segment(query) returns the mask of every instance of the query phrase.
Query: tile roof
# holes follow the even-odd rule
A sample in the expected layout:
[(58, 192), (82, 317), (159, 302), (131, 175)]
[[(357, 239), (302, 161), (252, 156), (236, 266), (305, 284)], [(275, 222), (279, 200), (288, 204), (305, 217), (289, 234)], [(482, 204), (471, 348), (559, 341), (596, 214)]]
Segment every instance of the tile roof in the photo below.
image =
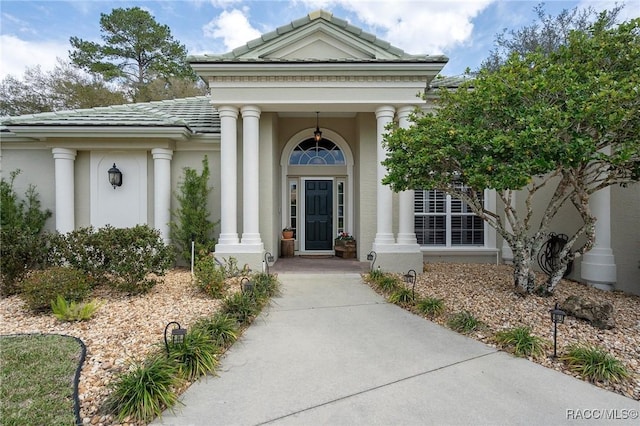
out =
[(141, 127), (186, 127), (194, 133), (220, 133), (220, 121), (217, 111), (210, 103), (210, 97), (204, 96), (187, 98), (110, 106), (85, 109), (59, 111), (1, 118), (0, 123), (3, 127), (22, 126), (97, 126), (126, 127), (130, 126)]
[(464, 75), (450, 76), (445, 77), (443, 76), (434, 78), (428, 87), (432, 89), (443, 88), (456, 88), (465, 83), (474, 80), (473, 76), (468, 75)]

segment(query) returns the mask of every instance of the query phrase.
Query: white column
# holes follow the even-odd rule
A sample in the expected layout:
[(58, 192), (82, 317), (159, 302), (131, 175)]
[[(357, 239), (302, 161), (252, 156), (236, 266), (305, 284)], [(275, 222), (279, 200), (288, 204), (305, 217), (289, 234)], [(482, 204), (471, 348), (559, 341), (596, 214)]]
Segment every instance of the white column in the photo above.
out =
[(242, 245), (260, 246), (256, 248), (261, 250), (262, 243), (259, 230), (259, 127), (260, 109), (256, 106), (248, 105), (241, 108), (243, 123), (243, 222)]
[(383, 136), (386, 131), (385, 126), (392, 122), (395, 112), (395, 108), (391, 106), (382, 106), (376, 109), (377, 129), (377, 229), (373, 247), (375, 251), (383, 251), (382, 245), (394, 244), (395, 240), (392, 230), (392, 218), (393, 214), (392, 203), (392, 192), (389, 186), (382, 184), (382, 180), (386, 174), (386, 169), (381, 163), (387, 156), (386, 149), (382, 146)]
[(169, 149), (159, 148), (154, 148), (151, 151), (154, 162), (154, 227), (158, 229), (165, 244), (170, 243), (170, 232), (169, 225), (171, 218), (170, 212), (171, 190), (171, 163), (173, 151)]
[(595, 233), (596, 241), (594, 247), (584, 255), (581, 265), (581, 275), (583, 280), (595, 287), (607, 290), (613, 289), (613, 285), (617, 279), (616, 266), (611, 244), (610, 188), (608, 187), (595, 192), (590, 198), (589, 204), (592, 213), (597, 219), (595, 226)]
[[(73, 149), (59, 148), (53, 148), (52, 151), (54, 159), (55, 173), (55, 210), (56, 230), (63, 234), (74, 230), (75, 228), (74, 182), (74, 162), (76, 157), (77, 151)], [(105, 179), (108, 179), (105, 172)]]
[[(407, 190), (399, 193), (399, 232), (397, 238), (397, 243), (404, 245), (417, 245), (417, 241), (415, 233), (414, 206), (414, 190)], [(415, 106), (405, 106), (398, 109), (398, 114), (399, 126), (402, 128), (406, 128), (410, 127), (409, 115), (415, 110)]]
[(239, 243), (237, 228), (237, 129), (238, 108), (231, 106), (220, 106), (218, 110), (221, 122), (221, 163), (220, 168), (221, 178), (220, 182), (221, 186), (221, 217), (220, 221), (221, 231), (218, 243), (220, 245), (235, 245)]

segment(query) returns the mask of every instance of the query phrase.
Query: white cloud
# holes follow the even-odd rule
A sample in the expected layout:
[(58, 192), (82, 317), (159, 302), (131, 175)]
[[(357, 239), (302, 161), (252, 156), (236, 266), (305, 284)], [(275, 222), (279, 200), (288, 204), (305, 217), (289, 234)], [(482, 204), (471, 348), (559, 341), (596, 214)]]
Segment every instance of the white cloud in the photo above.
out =
[(223, 11), (219, 16), (203, 26), (204, 36), (212, 38), (221, 38), (227, 50), (231, 50), (240, 46), (253, 39), (260, 37), (261, 32), (251, 26), (245, 14), (247, 9), (243, 11), (236, 9), (229, 11)]
[(39, 65), (43, 71), (49, 71), (53, 69), (57, 63), (57, 57), (66, 58), (68, 55), (68, 43), (43, 41), (41, 42), (31, 42), (22, 40), (12, 35), (0, 35), (0, 63), (2, 63), (2, 67), (0, 67), (0, 79), (3, 79), (10, 74), (21, 79), (25, 71), (26, 67), (33, 67)]

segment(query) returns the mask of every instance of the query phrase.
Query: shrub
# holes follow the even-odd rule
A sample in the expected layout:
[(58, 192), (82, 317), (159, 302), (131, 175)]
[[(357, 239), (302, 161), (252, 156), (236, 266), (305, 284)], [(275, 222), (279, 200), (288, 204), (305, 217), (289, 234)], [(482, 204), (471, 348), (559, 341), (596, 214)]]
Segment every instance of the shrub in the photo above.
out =
[(172, 408), (178, 400), (173, 388), (179, 384), (178, 369), (176, 362), (161, 355), (157, 355), (149, 358), (144, 362), (133, 366), (131, 370), (119, 376), (111, 386), (113, 390), (105, 402), (106, 410), (115, 414), (120, 424), (128, 417), (148, 424), (155, 417), (161, 415), (164, 408)]
[(225, 270), (217, 265), (214, 259), (210, 254), (203, 252), (203, 254), (199, 256), (194, 265), (194, 281), (199, 290), (203, 291), (204, 293), (213, 298), (220, 298), (224, 295), (225, 285)]
[(154, 286), (158, 281), (149, 274), (163, 275), (173, 263), (173, 250), (163, 242), (158, 231), (146, 225), (141, 225), (131, 228), (116, 228), (108, 226), (95, 230), (91, 227), (76, 230), (64, 235), (58, 235), (52, 239), (50, 262), (57, 265), (63, 265), (68, 264), (85, 272), (93, 282), (106, 283), (120, 290), (134, 294), (144, 293)]
[(377, 283), (379, 279), (383, 277), (385, 275), (384, 274), (380, 268), (376, 269), (369, 272), (369, 280), (374, 283)]
[(580, 374), (582, 378), (586, 378), (593, 382), (597, 381), (606, 382), (618, 382), (630, 376), (629, 373), (620, 361), (600, 347), (594, 346), (589, 346), (573, 345), (568, 348), (567, 354), (559, 358), (566, 363), (571, 370)]
[(104, 304), (95, 299), (90, 302), (85, 303), (67, 302), (63, 297), (59, 295), (56, 300), (51, 302), (51, 308), (53, 313), (56, 318), (62, 321), (81, 321), (91, 319), (96, 311)]
[(428, 297), (418, 301), (416, 304), (416, 308), (418, 312), (431, 318), (441, 314), (444, 310), (444, 301), (441, 299)]
[(238, 292), (229, 296), (224, 299), (221, 311), (223, 314), (227, 314), (235, 319), (239, 324), (244, 325), (250, 324), (258, 313), (260, 309), (256, 301), (251, 292)]
[(208, 335), (211, 340), (217, 345), (222, 348), (227, 348), (237, 340), (238, 334), (238, 324), (236, 318), (231, 316), (228, 314), (216, 313), (213, 317), (200, 319), (194, 324), (193, 329), (195, 330), (199, 330)]
[(384, 274), (377, 282), (378, 288), (384, 292), (392, 292), (399, 288), (399, 283), (398, 279), (390, 275)]
[(387, 299), (391, 303), (405, 305), (413, 303), (414, 299), (412, 290), (406, 287), (401, 286), (396, 288)]
[(59, 295), (66, 300), (78, 302), (82, 300), (88, 295), (90, 288), (85, 277), (84, 273), (75, 269), (66, 267), (51, 267), (46, 269), (33, 271), (21, 282), (21, 297), (32, 311), (39, 312), (51, 309), (51, 302), (56, 300)]
[(38, 194), (33, 185), (29, 185), (24, 195), (24, 199), (20, 199), (14, 188), (14, 180), (20, 174), (20, 170), (11, 171), (9, 180), (0, 179), (0, 296), (9, 296), (17, 293), (19, 289), (19, 283), (29, 270), (39, 266), (44, 262), (46, 255), (46, 248), (45, 237), (42, 232), (47, 219), (52, 216), (50, 210), (42, 210)]
[(218, 360), (216, 354), (218, 347), (214, 342), (209, 335), (198, 329), (195, 329), (188, 332), (185, 336), (184, 341), (180, 344), (169, 345), (169, 357), (177, 362), (180, 373), (186, 380), (194, 380), (201, 376), (214, 371), (218, 364)]
[(453, 330), (462, 333), (466, 334), (477, 329), (483, 324), (477, 319), (469, 312), (466, 310), (455, 314), (448, 320), (447, 325)]
[(255, 273), (251, 278), (254, 283), (254, 291), (258, 300), (265, 301), (272, 297), (279, 295), (280, 291), (280, 284), (278, 280), (276, 275), (274, 275), (263, 273)]
[(516, 356), (521, 357), (533, 357), (542, 356), (546, 345), (543, 339), (537, 336), (531, 334), (531, 327), (517, 327), (500, 331), (496, 333), (495, 338), (496, 342), (504, 347), (511, 349)]

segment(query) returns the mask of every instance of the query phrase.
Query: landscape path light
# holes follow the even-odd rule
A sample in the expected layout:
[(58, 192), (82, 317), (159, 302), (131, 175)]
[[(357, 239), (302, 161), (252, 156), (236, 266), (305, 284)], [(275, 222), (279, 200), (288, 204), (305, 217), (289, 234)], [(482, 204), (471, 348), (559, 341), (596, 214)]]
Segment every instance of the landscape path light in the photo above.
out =
[(274, 262), (274, 256), (269, 252), (265, 252), (264, 260), (265, 264), (265, 271), (268, 276), (270, 274), (269, 269), (269, 265)]
[(410, 269), (404, 276), (404, 282), (408, 284), (412, 284), (412, 300), (415, 300), (415, 287), (417, 279), (417, 274), (415, 270), (414, 269)]
[(564, 321), (566, 314), (563, 310), (559, 309), (557, 301), (554, 308), (550, 310), (551, 319), (554, 325), (554, 349), (553, 358), (557, 358), (557, 324), (561, 324), (565, 322)]
[(374, 268), (374, 266), (376, 259), (377, 255), (375, 251), (370, 251), (367, 256), (367, 260), (371, 262), (370, 268), (370, 272), (372, 272)]
[(172, 321), (167, 324), (164, 331), (164, 341), (167, 354), (169, 356), (169, 347), (168, 332), (171, 327), (171, 345), (178, 345), (184, 343), (187, 330), (186, 328), (182, 328), (180, 324), (176, 321)]
[(252, 293), (254, 288), (254, 283), (247, 278), (248, 277), (243, 277), (241, 280), (240, 284), (241, 290), (243, 293), (247, 292)]

